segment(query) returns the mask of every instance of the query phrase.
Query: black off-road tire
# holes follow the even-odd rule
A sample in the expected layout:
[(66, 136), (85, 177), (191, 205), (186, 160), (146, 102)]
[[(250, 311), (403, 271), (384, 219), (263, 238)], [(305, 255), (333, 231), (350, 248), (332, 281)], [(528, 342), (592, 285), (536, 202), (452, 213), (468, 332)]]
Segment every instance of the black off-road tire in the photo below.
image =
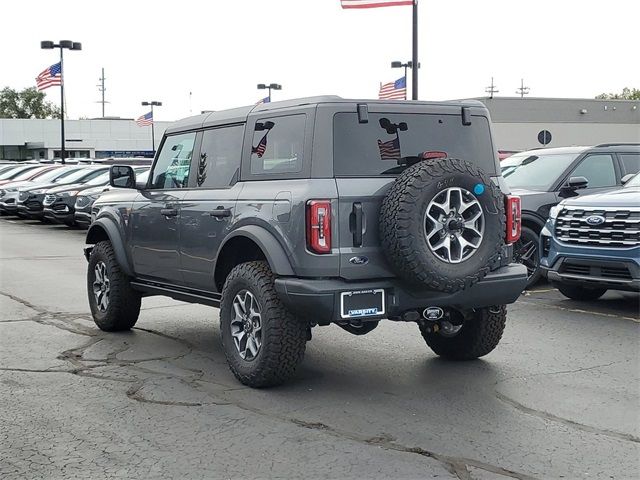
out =
[(558, 283), (552, 283), (564, 296), (577, 301), (593, 301), (598, 299), (606, 293), (607, 288), (590, 288), (577, 285)]
[[(224, 284), (220, 309), (220, 326), (223, 349), (230, 368), (238, 380), (248, 386), (256, 388), (275, 386), (283, 383), (293, 376), (304, 355), (308, 333), (308, 325), (294, 316), (283, 304), (275, 291), (274, 282), (275, 278), (267, 263), (262, 261), (253, 261), (238, 265), (232, 269)], [(262, 344), (255, 357), (251, 360), (242, 359), (231, 335), (231, 322), (233, 318), (233, 300), (241, 290), (247, 290), (256, 298), (260, 306), (262, 330)]]
[[(502, 252), (505, 233), (505, 217), (504, 196), (485, 173), (472, 163), (457, 159), (442, 158), (422, 161), (406, 169), (396, 180), (382, 203), (380, 215), (380, 233), (382, 245), (387, 258), (397, 274), (407, 282), (445, 292), (455, 292), (469, 287), (485, 277)], [(461, 263), (447, 263), (436, 256), (428, 247), (424, 225), (425, 213), (429, 204), (440, 192), (451, 187), (461, 187), (472, 193), (479, 183), (484, 187), (482, 193), (474, 195), (482, 207), (485, 221), (484, 235), (476, 252)]]
[[(101, 241), (94, 246), (89, 259), (87, 277), (87, 286), (89, 303), (94, 321), (101, 330), (111, 332), (131, 329), (135, 324), (139, 315), (141, 304), (141, 295), (131, 287), (129, 278), (121, 269), (118, 263), (112, 246), (109, 241)], [(103, 262), (106, 267), (110, 290), (108, 306), (104, 312), (99, 309), (93, 290), (93, 285), (96, 278), (95, 267), (99, 262)]]
[(507, 306), (495, 306), (475, 310), (470, 318), (464, 321), (462, 327), (456, 335), (451, 337), (444, 336), (440, 333), (427, 331), (427, 325), (419, 324), (421, 333), (428, 346), (438, 355), (451, 360), (472, 360), (484, 356), (496, 348), (502, 336), (506, 324)]

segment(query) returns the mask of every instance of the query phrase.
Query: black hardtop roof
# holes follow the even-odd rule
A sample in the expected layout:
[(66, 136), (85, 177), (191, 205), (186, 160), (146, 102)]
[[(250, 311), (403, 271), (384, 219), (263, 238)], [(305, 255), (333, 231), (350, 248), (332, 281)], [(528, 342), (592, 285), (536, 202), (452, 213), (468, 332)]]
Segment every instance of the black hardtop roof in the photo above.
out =
[(383, 104), (445, 106), (454, 106), (459, 107), (466, 106), (486, 109), (485, 105), (477, 100), (420, 101), (406, 100), (353, 99), (346, 99), (333, 95), (326, 95), (293, 99), (273, 102), (205, 113), (181, 119), (174, 123), (165, 131), (168, 134), (224, 124), (245, 122), (251, 112), (261, 112), (301, 106), (339, 103), (344, 104)]

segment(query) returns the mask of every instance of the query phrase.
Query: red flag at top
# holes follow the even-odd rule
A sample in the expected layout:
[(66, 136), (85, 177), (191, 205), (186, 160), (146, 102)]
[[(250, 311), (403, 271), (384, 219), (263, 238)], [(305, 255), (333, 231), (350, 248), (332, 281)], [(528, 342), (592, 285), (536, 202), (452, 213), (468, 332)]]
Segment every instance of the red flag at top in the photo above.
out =
[(415, 0), (341, 0), (341, 5), (343, 9), (350, 9), (373, 8), (396, 6), (413, 5)]

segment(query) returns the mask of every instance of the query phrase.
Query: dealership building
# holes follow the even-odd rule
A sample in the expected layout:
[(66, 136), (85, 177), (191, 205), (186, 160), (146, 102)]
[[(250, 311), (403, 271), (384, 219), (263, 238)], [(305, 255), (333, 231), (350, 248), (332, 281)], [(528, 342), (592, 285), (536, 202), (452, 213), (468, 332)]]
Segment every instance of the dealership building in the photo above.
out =
[(496, 146), (502, 150), (519, 151), (542, 147), (585, 146), (607, 143), (640, 143), (640, 100), (622, 100), (539, 98), (501, 97), (489, 98), (476, 98), (487, 106), (491, 116)]
[[(152, 156), (152, 137), (151, 126), (140, 127), (131, 119), (109, 118), (86, 120), (65, 120), (65, 131), (67, 156), (73, 158), (104, 158), (113, 157)], [(42, 160), (59, 158), (61, 141), (60, 120), (36, 119), (0, 119), (0, 159), (23, 160), (31, 159)], [(154, 127), (155, 145), (157, 149), (164, 131), (172, 122), (156, 122)]]
[[(476, 98), (486, 105), (492, 118), (496, 147), (501, 150), (518, 151), (549, 146), (592, 145), (604, 143), (640, 143), (640, 101), (618, 100), (500, 97), (490, 98)], [(152, 156), (151, 139), (151, 126), (140, 127), (131, 119), (102, 118), (87, 120), (65, 120), (66, 148), (72, 158), (97, 158), (143, 156)], [(0, 119), (0, 159), (54, 159), (60, 157), (60, 120), (22, 119)], [(155, 143), (157, 148), (164, 132), (171, 122), (155, 122)]]

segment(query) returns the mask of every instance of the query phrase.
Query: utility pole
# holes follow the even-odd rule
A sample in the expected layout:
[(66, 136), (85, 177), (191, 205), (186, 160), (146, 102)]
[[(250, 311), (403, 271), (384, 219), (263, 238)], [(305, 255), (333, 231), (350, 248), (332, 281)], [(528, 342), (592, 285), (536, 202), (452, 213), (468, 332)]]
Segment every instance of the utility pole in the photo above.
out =
[(494, 95), (494, 93), (499, 93), (499, 91), (495, 85), (494, 84), (494, 77), (491, 77), (491, 85), (485, 88), (485, 92), (489, 93), (490, 97), (488, 98), (493, 99)]
[(521, 80), (521, 86), (516, 91), (516, 93), (520, 95), (521, 99), (525, 98), (524, 97), (524, 95), (528, 95), (530, 90), (528, 86), (526, 87), (524, 86), (524, 82), (522, 78)]
[(102, 76), (98, 79), (101, 83), (97, 85), (98, 89), (101, 93), (102, 99), (98, 103), (102, 103), (102, 118), (106, 117), (105, 116), (105, 103), (109, 103), (109, 102), (105, 100), (105, 93), (106, 89), (105, 86), (105, 82), (106, 78), (104, 72), (104, 68), (102, 68)]

